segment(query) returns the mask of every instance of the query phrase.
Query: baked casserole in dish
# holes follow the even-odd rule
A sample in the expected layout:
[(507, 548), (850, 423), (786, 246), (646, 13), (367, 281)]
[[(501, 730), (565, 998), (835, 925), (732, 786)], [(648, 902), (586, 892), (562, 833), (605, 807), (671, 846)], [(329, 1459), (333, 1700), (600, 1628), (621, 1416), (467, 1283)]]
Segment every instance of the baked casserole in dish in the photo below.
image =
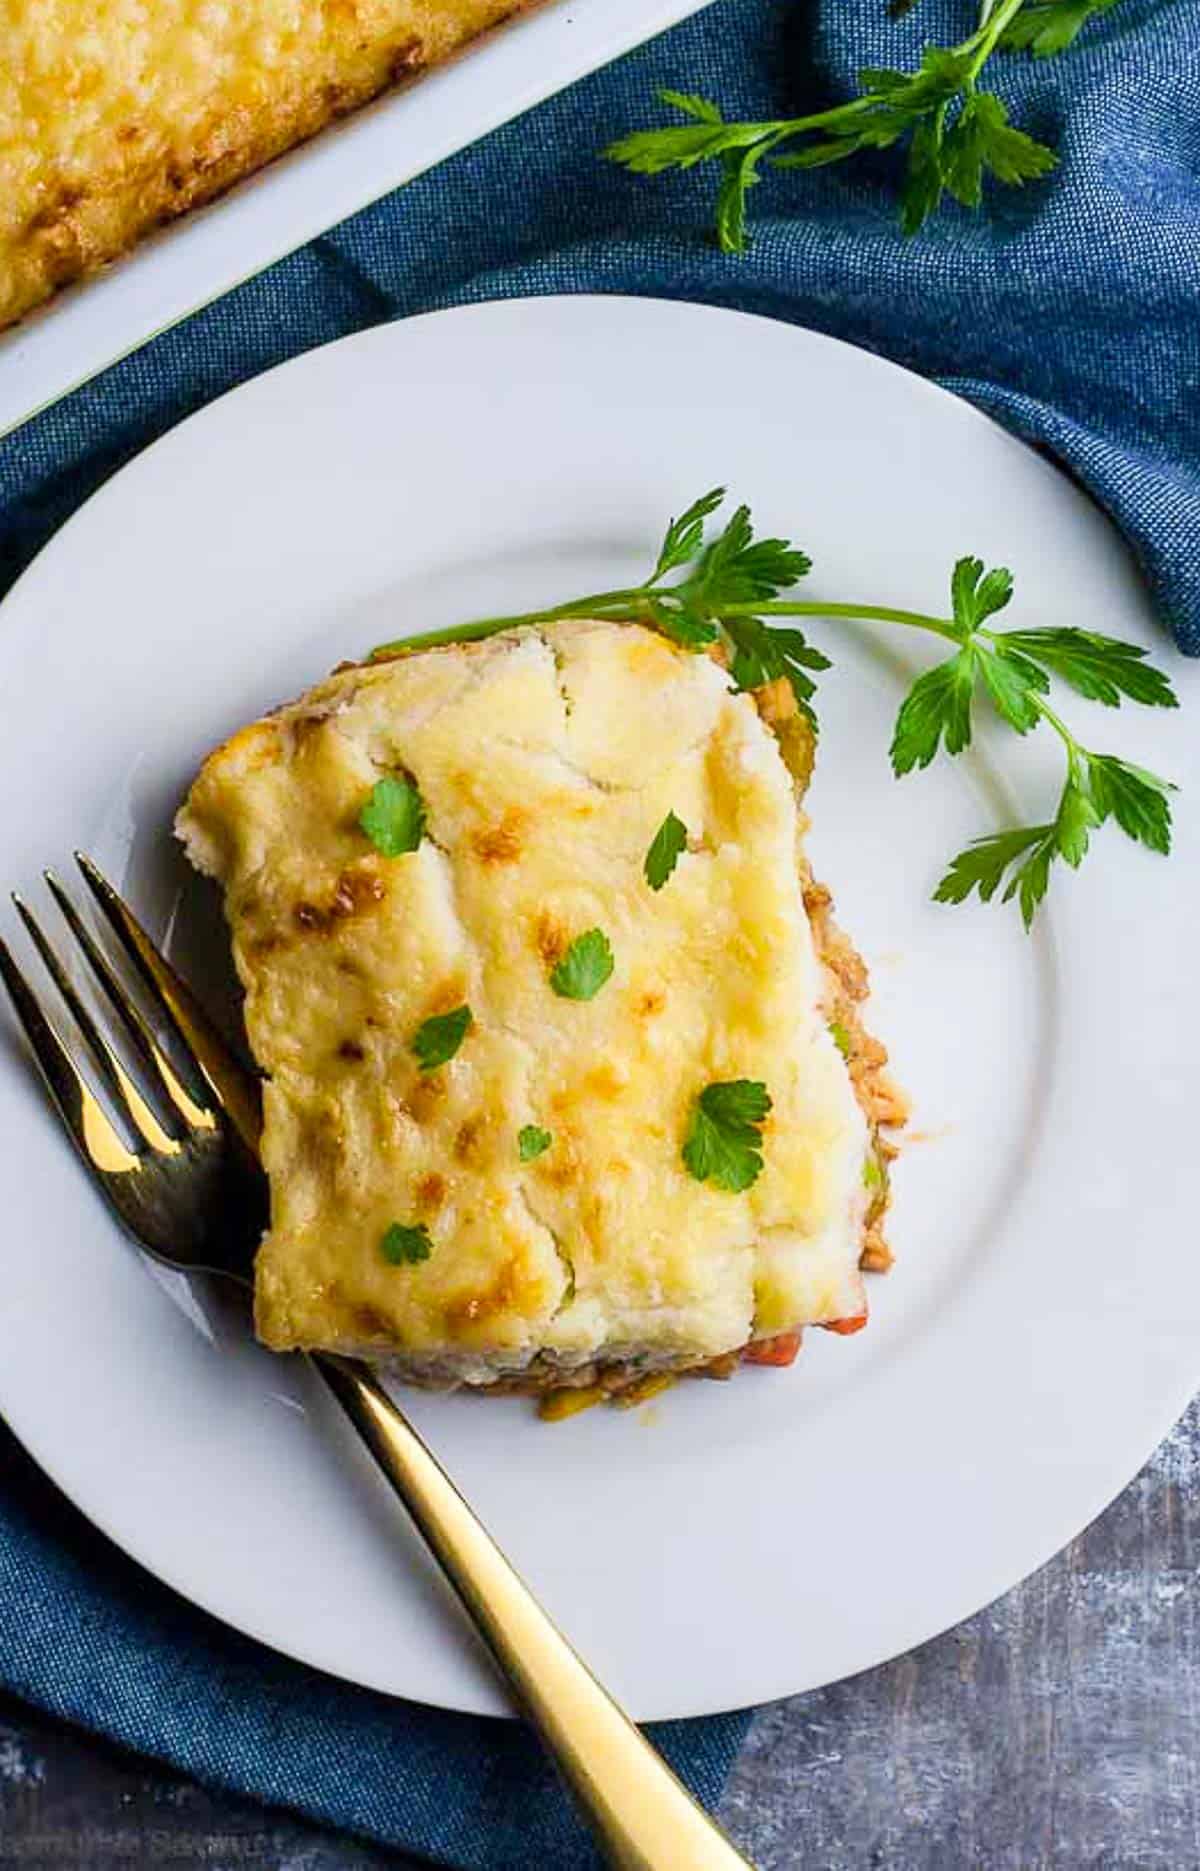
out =
[(231, 184), (393, 85), (439, 62), (522, 6), (515, 0), (0, 0), (0, 328), (18, 319), (61, 287), (124, 253), (147, 231), (224, 192)]
[(207, 759), (177, 823), (193, 863), (222, 882), (251, 1045), (265, 1076), (263, 1159), (271, 1185), (271, 1224), (257, 1259), (257, 1329), (267, 1346), (360, 1353), (408, 1381), (639, 1397), (684, 1369), (727, 1375), (739, 1361), (790, 1362), (805, 1324), (854, 1330), (867, 1314), (862, 1269), (886, 1267), (887, 1127), (904, 1117), (859, 1013), (866, 973), (805, 866), (801, 803), (813, 742), (786, 683), (735, 694), (723, 667), (635, 624), (565, 622), (343, 668), (298, 701), (244, 729)]

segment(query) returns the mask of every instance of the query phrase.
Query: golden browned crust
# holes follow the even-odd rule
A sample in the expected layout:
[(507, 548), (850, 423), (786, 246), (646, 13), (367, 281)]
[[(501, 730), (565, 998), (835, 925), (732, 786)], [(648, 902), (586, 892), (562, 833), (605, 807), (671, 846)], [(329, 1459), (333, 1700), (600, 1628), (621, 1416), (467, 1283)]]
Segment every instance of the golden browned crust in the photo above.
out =
[[(843, 1047), (856, 1096), (870, 1128), (880, 1180), (865, 1219), (861, 1263), (864, 1272), (885, 1273), (895, 1258), (883, 1226), (891, 1200), (889, 1164), (899, 1152), (886, 1132), (903, 1126), (909, 1117), (907, 1099), (886, 1073), (888, 1050), (865, 1029), (859, 1008), (869, 991), (868, 971), (861, 957), (833, 919), (831, 893), (802, 868), (802, 888), (818, 951), (829, 977), (830, 993), (826, 1011)], [(550, 1366), (532, 1367), (518, 1378), (489, 1385), (483, 1394), (519, 1394), (541, 1397), (540, 1415), (547, 1421), (563, 1420), (601, 1402), (632, 1408), (651, 1399), (683, 1376), (727, 1379), (734, 1374), (746, 1353), (733, 1352), (697, 1365), (688, 1365), (675, 1372), (642, 1373), (632, 1366), (589, 1367), (567, 1376)]]
[[(860, 1009), (869, 994), (869, 974), (863, 958), (833, 918), (831, 891), (816, 881), (801, 854), (797, 865), (805, 908), (829, 988), (823, 1009), (847, 1064), (856, 1097), (869, 1127), (879, 1179), (865, 1218), (860, 1266), (866, 1272), (885, 1273), (895, 1260), (883, 1228), (891, 1200), (889, 1165), (899, 1151), (887, 1133), (906, 1124), (909, 1114), (908, 1100), (887, 1073), (888, 1049), (865, 1028)], [(551, 1369), (529, 1369), (519, 1380), (489, 1388), (542, 1396), (541, 1413), (546, 1420), (561, 1420), (605, 1400), (632, 1408), (684, 1376), (726, 1379), (734, 1374), (750, 1347), (673, 1372), (648, 1375), (628, 1366), (590, 1367), (567, 1378)], [(783, 677), (754, 693), (761, 719), (772, 729), (802, 802), (813, 772), (816, 736), (800, 711), (789, 683)]]
[[(619, 1384), (696, 1365), (725, 1376), (751, 1337), (755, 1362), (783, 1363), (795, 1348), (798, 1321), (846, 1326), (865, 1317), (861, 1221), (871, 1198), (870, 1138), (847, 1072), (824, 1030), (825, 981), (795, 875), (802, 819), (773, 734), (717, 668), (642, 630), (580, 620), (345, 673), (225, 745), (204, 764), (178, 825), (197, 863), (224, 882), (254, 1053), (270, 1077), (264, 1159), (272, 1178), (272, 1227), (258, 1260), (258, 1330), (268, 1345), (329, 1344), (376, 1358), (409, 1382), (485, 1385), (518, 1376), (551, 1385), (590, 1382), (601, 1367)], [(763, 1188), (732, 1205), (684, 1175), (673, 1142), (718, 1056), (730, 1078), (753, 1069), (772, 1084), (774, 1101)], [(548, 960), (580, 924), (574, 896), (583, 869), (595, 904), (622, 930), (618, 983), (588, 1028), (547, 989)], [(381, 774), (400, 770), (418, 782), (432, 829), (416, 850), (390, 859), (370, 850), (360, 814)], [(686, 810), (695, 841), (666, 897), (647, 894), (640, 862), (669, 798)], [(475, 1009), (472, 1039), (449, 1071), (429, 1079), (411, 1045), (424, 1020), (461, 1006)], [(398, 1276), (382, 1243), (397, 1222), (430, 1232), (420, 1272)], [(521, 1169), (517, 1125), (544, 1116), (556, 1141), (548, 1164)], [(478, 1158), (482, 1119), (492, 1146)]]
[(0, 327), (12, 323), (64, 286), (127, 252), (147, 231), (219, 196), (237, 181), (388, 89), (445, 58), (522, 7), (523, 0), (314, 0), (299, 11), (283, 0), (191, 0), (160, 10), (133, 7), (130, 0), (0, 0), (0, 37), (6, 44), (0, 98)]

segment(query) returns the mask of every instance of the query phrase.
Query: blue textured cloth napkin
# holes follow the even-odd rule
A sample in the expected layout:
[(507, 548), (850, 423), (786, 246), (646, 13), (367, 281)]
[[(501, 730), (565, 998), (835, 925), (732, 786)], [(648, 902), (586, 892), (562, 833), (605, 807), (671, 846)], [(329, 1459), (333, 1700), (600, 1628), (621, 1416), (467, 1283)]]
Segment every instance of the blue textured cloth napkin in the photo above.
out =
[[(888, 22), (882, 0), (720, 0), (707, 11), (397, 192), (151, 344), (0, 444), (0, 591), (79, 502), (131, 454), (216, 393), (311, 345), (396, 315), (524, 292), (617, 291), (706, 300), (802, 323), (885, 353), (962, 393), (1065, 464), (1111, 512), (1135, 550), (1165, 621), (1184, 650), (1200, 654), (1200, 12), (1197, 0), (1123, 0), (1065, 56), (1046, 63), (1009, 59), (998, 79), (1019, 123), (1060, 147), (1061, 169), (1024, 191), (996, 190), (978, 217), (951, 207), (908, 244), (895, 228), (895, 160), (886, 154), (834, 169), (771, 175), (753, 194), (755, 245), (746, 258), (723, 257), (706, 240), (712, 184), (703, 174), (640, 181), (596, 160), (597, 149), (624, 129), (661, 119), (657, 85), (709, 93), (738, 116), (792, 115), (845, 95), (858, 65), (914, 62), (927, 35), (949, 43), (969, 30), (974, 0), (929, 0), (901, 23)], [(0, 1680), (27, 1698), (200, 1775), (461, 1867), (583, 1870), (593, 1860), (536, 1748), (517, 1730), (388, 1702), (262, 1652), (181, 1603), (114, 1551), (57, 1497), (10, 1441), (0, 1441)], [(740, 1717), (661, 1729), (663, 1747), (705, 1799), (714, 1801), (745, 1727)]]

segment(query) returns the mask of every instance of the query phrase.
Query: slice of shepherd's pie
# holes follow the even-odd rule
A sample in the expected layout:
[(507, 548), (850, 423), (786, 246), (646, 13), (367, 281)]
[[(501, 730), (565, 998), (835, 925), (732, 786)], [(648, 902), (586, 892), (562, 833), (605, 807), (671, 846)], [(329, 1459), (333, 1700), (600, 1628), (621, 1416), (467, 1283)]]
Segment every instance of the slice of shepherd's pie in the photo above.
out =
[(886, 1126), (904, 1113), (857, 1015), (866, 975), (805, 868), (799, 800), (811, 764), (812, 740), (785, 684), (738, 695), (717, 660), (688, 653), (638, 625), (570, 622), (342, 669), (295, 704), (245, 729), (207, 759), (177, 824), (193, 862), (223, 882), (253, 1052), (266, 1075), (263, 1155), (271, 1186), (271, 1225), (257, 1259), (257, 1330), (267, 1346), (359, 1352), (414, 1382), (643, 1395), (672, 1371), (791, 1360), (805, 1323), (852, 1330), (866, 1317), (861, 1267), (885, 1268)]

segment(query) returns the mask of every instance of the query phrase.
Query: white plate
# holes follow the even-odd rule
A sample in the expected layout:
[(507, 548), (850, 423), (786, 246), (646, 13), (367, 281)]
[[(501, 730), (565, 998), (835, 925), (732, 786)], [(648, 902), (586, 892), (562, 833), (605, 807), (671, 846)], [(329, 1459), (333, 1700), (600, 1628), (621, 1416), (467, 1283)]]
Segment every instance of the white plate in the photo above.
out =
[(240, 183), (230, 194), (151, 235), (114, 267), (65, 291), (13, 328), (0, 332), (0, 435), (163, 330), (330, 227), (546, 98), (703, 7), (703, 0), (544, 0), (541, 10), (509, 22), (410, 84), (368, 105)]
[[(1047, 916), (1028, 940), (1011, 908), (936, 908), (928, 896), (946, 857), (1008, 810), (1045, 813), (1059, 771), (1054, 747), (1012, 738), (897, 785), (885, 762), (890, 723), (909, 672), (930, 658), (926, 642), (829, 623), (818, 631), (838, 665), (824, 680), (813, 853), (875, 969), (874, 1017), (915, 1100), (918, 1135), (898, 1166), (894, 1274), (872, 1285), (872, 1328), (851, 1340), (813, 1332), (794, 1371), (684, 1385), (642, 1413), (594, 1412), (559, 1428), (540, 1425), (525, 1402), (412, 1396), (411, 1412), (550, 1609), (639, 1717), (679, 1716), (772, 1699), (878, 1663), (972, 1612), (1053, 1554), (1131, 1477), (1190, 1397), (1200, 1348), (1189, 1093), (1199, 1038), (1194, 977), (1200, 847), (1194, 809), (1200, 671), (1172, 659), (1186, 702), (1180, 716), (1063, 705), (1089, 734), (1185, 781), (1175, 857), (1151, 859), (1109, 829), (1078, 877), (1055, 877)], [(964, 405), (872, 356), (780, 324), (681, 304), (582, 297), (480, 306), (370, 331), (287, 364), (204, 410), (130, 464), (65, 527), (0, 611), (7, 735), (0, 753), (0, 876), (40, 899), (37, 869), (84, 843), (192, 964), (215, 905), (184, 876), (167, 839), (170, 812), (204, 751), (235, 725), (382, 637), (625, 582), (649, 561), (666, 515), (718, 480), (814, 555), (813, 594), (941, 607), (953, 558), (971, 549), (1015, 570), (1014, 619), (1085, 624), (1165, 648), (1114, 531), (1065, 478)], [(294, 1365), (249, 1346), (228, 1316), (172, 1295), (104, 1217), (14, 1044), (0, 1051), (0, 1156), (8, 1234), (0, 1342), (0, 1407), (26, 1445), (84, 1511), (152, 1571), (242, 1631), (354, 1681), (458, 1709), (497, 1710), (501, 1703), (379, 1483)]]

